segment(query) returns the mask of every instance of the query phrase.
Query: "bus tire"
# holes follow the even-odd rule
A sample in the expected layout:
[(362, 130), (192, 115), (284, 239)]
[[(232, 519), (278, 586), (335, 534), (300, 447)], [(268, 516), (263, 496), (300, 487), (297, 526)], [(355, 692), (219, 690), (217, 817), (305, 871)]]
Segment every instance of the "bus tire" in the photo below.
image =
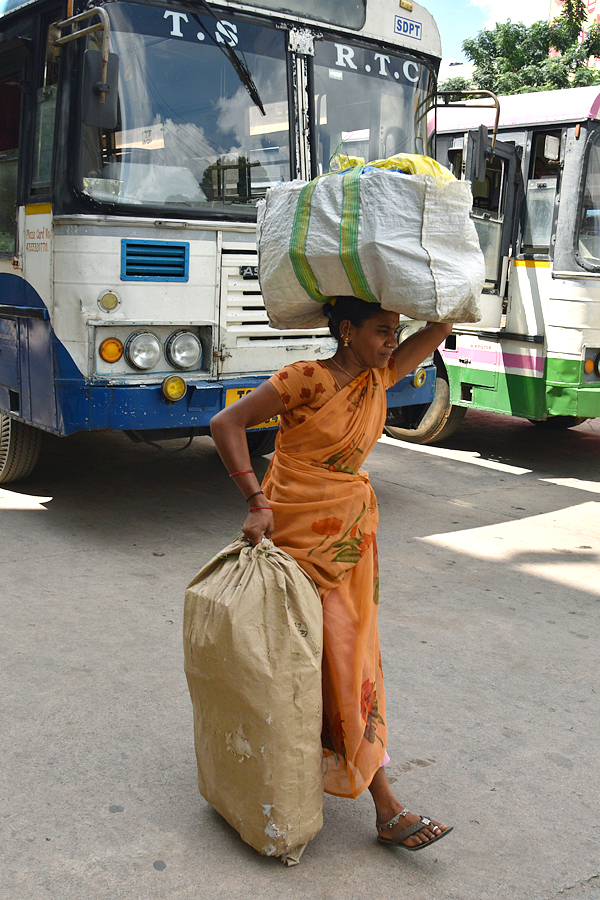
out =
[(529, 420), (535, 425), (551, 430), (562, 430), (577, 426), (587, 421), (589, 417), (563, 416), (551, 416), (546, 419), (540, 420)]
[[(452, 435), (460, 425), (466, 413), (466, 408), (450, 404), (450, 392), (447, 371), (441, 359), (436, 355), (437, 369), (435, 395), (431, 403), (410, 407), (389, 410), (384, 433), (398, 440), (421, 444), (436, 443)], [(393, 424), (403, 419), (407, 420), (405, 425)]]
[(274, 452), (277, 429), (273, 429), (267, 431), (247, 432), (247, 437), (249, 452), (251, 457), (260, 456)]
[(7, 415), (0, 414), (0, 483), (9, 483), (27, 478), (33, 472), (39, 457), (42, 436), (40, 430), (25, 424)]

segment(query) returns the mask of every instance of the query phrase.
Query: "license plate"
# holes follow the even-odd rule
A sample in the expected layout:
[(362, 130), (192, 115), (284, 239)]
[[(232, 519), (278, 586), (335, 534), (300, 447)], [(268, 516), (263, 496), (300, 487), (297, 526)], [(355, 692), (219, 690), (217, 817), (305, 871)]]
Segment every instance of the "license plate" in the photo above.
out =
[[(241, 388), (237, 389), (226, 389), (225, 407), (230, 405), (253, 390), (253, 388)], [(279, 416), (274, 416), (264, 422), (254, 426), (250, 430), (268, 427), (278, 427), (280, 423)]]

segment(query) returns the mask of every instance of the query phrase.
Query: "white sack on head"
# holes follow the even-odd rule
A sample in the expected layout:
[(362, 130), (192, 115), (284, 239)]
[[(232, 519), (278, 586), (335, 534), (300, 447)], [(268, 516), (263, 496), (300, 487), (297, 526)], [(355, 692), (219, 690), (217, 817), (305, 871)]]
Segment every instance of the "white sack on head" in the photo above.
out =
[(469, 183), (453, 180), (443, 182), (430, 176), (359, 166), (341, 173), (333, 173), (308, 183), (296, 181), (272, 187), (259, 205), (258, 223), (259, 276), (262, 293), (271, 326), (282, 329), (324, 326), (322, 305), (329, 296), (352, 295), (379, 303), (386, 309), (417, 319), (433, 321), (475, 322), (480, 320), (479, 299), (485, 279), (485, 264), (471, 215), (472, 197)]

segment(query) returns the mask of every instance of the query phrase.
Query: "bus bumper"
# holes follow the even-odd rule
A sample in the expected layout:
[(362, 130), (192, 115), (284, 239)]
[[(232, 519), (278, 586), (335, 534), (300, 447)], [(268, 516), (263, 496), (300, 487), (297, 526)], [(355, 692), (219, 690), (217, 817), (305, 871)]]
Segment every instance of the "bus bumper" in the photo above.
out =
[[(174, 402), (166, 400), (162, 393), (160, 384), (139, 385), (103, 384), (57, 380), (55, 385), (57, 417), (55, 432), (65, 435), (84, 430), (165, 431), (185, 430), (199, 434), (208, 433), (211, 418), (224, 407), (260, 384), (270, 376), (262, 375), (211, 382), (189, 383), (186, 393), (181, 400)], [(388, 391), (388, 406), (396, 407), (431, 402), (435, 389), (435, 366), (425, 369), (427, 376), (423, 385), (416, 388), (412, 374), (406, 377)], [(274, 421), (258, 426), (257, 430), (277, 427), (278, 421)]]

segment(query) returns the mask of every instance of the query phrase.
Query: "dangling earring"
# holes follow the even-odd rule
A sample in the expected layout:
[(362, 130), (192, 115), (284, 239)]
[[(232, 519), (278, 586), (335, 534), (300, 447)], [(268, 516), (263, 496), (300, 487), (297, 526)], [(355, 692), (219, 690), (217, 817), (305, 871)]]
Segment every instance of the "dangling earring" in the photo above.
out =
[(348, 347), (350, 343), (348, 338), (348, 334), (347, 333), (343, 335), (343, 346), (347, 348)]

